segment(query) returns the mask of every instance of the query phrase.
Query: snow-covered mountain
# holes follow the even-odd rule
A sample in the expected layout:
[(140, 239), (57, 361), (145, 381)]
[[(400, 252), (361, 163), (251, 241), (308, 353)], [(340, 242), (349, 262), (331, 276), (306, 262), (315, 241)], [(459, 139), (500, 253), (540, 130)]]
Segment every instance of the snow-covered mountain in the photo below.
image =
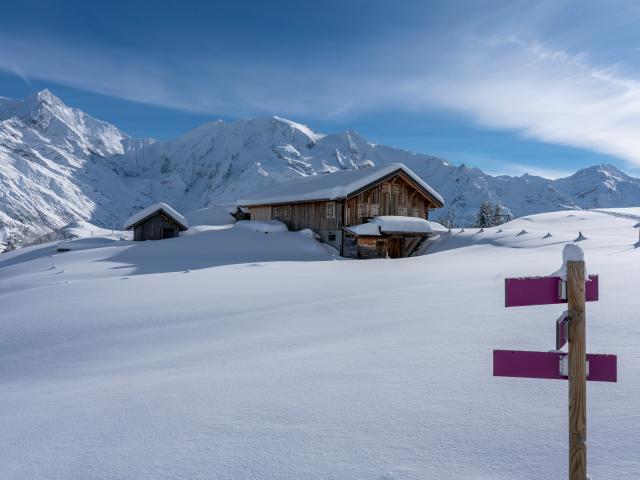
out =
[(47, 89), (22, 101), (0, 98), (0, 242), (18, 245), (30, 237), (47, 233), (74, 222), (86, 221), (104, 228), (120, 228), (125, 217), (152, 202), (165, 201), (184, 212), (221, 202), (232, 202), (239, 196), (272, 183), (300, 175), (327, 174), (342, 169), (363, 168), (372, 162), (376, 164), (404, 162), (444, 196), (447, 206), (433, 215), (464, 225), (472, 222), (479, 205), (484, 199), (499, 202), (517, 216), (568, 208), (621, 207), (640, 205), (640, 180), (627, 175), (610, 165), (587, 168), (569, 177), (555, 181), (528, 175), (517, 177), (488, 175), (476, 168), (457, 166), (439, 158), (372, 143), (354, 131), (325, 135), (317, 133), (305, 126), (279, 117), (247, 119), (229, 123), (218, 121), (205, 124), (175, 139), (164, 141), (132, 138), (110, 124), (96, 119), (75, 108), (68, 107)]

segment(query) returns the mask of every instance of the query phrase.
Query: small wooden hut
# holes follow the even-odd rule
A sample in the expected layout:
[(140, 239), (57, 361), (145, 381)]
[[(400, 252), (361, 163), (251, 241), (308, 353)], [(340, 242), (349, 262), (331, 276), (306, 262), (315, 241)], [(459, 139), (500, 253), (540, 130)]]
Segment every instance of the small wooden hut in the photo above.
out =
[[(365, 224), (376, 217), (391, 216), (428, 220), (430, 210), (445, 206), (442, 197), (404, 164), (398, 163), (376, 167), (370, 167), (309, 176), (281, 183), (238, 201), (238, 206), (248, 210), (251, 220), (278, 220), (286, 224), (289, 229), (295, 231), (309, 228), (318, 234), (322, 240), (339, 250), (341, 255), (349, 257), (382, 256), (399, 257), (411, 255), (419, 242), (415, 237), (423, 238), (429, 234), (425, 232), (383, 232), (380, 238), (374, 239), (352, 227)], [(380, 242), (384, 243), (384, 248), (377, 246)], [(371, 244), (375, 245), (372, 255)]]
[(169, 205), (160, 202), (152, 205), (144, 209), (133, 215), (126, 221), (124, 226), (125, 230), (134, 230), (134, 241), (155, 240), (160, 240), (178, 237), (180, 232), (188, 229), (188, 223), (186, 219)]

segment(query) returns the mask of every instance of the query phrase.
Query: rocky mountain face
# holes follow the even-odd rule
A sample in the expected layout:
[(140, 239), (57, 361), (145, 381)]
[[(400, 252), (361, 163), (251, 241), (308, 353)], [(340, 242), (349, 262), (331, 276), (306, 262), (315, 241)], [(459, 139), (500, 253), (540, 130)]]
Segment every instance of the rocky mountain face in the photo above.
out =
[(248, 119), (229, 123), (218, 121), (205, 124), (178, 138), (165, 141), (132, 138), (111, 124), (95, 119), (81, 111), (67, 106), (49, 91), (45, 90), (22, 101), (0, 98), (0, 244), (0, 249), (17, 246), (36, 236), (45, 234), (75, 222), (89, 222), (100, 227), (118, 229), (130, 214), (156, 201), (165, 201), (184, 212), (218, 203), (232, 202), (240, 196), (272, 183), (302, 175), (327, 174), (341, 169), (364, 168), (370, 164), (403, 162), (443, 195), (447, 206), (434, 214), (434, 218), (448, 219), (459, 225), (468, 225), (473, 222), (480, 203), (485, 200), (500, 203), (516, 216), (568, 208), (623, 207), (640, 205), (640, 179), (629, 176), (609, 164), (582, 169), (568, 178), (553, 180), (527, 175), (517, 177), (488, 175), (476, 168), (457, 166), (439, 158), (372, 143), (354, 131), (328, 135), (317, 133), (303, 125), (277, 117)]

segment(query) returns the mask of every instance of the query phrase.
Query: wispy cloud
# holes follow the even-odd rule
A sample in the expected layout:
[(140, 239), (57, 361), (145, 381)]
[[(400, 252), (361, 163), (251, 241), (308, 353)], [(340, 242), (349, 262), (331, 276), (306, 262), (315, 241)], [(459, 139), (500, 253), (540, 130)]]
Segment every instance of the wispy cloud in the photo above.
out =
[(426, 103), (431, 103), (467, 114), (479, 124), (490, 128), (509, 129), (533, 139), (587, 149), (619, 157), (640, 165), (640, 137), (637, 133), (640, 129), (640, 82), (621, 73), (618, 67), (591, 64), (586, 54), (572, 54), (535, 42), (523, 42), (514, 37), (479, 43), (472, 53), (460, 51), (446, 70), (419, 80), (430, 88), (422, 93), (416, 88), (416, 95)]

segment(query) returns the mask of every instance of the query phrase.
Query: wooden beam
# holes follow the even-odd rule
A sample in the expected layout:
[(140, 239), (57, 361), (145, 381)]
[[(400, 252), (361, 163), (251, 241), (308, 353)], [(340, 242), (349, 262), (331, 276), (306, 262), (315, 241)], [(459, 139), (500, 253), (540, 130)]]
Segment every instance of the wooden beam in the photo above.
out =
[(569, 346), (568, 351), (569, 373), (569, 480), (587, 480), (587, 449), (586, 445), (587, 431), (586, 406), (586, 391), (587, 369), (586, 358), (585, 269), (584, 261), (568, 261), (567, 266), (567, 290), (569, 325)]

